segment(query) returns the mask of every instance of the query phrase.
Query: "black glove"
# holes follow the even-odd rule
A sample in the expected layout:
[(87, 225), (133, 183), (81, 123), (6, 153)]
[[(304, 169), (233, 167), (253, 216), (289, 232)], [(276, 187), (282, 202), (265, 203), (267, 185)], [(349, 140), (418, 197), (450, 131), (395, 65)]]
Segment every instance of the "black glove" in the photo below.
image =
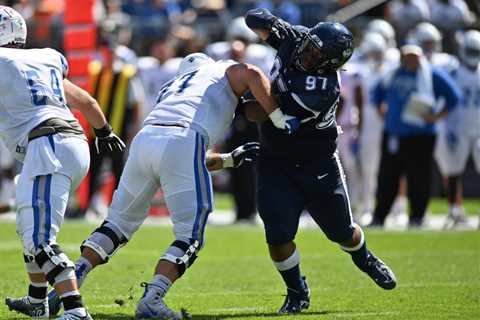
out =
[(93, 128), (96, 136), (95, 141), (95, 146), (97, 154), (99, 154), (102, 152), (122, 152), (126, 147), (125, 143), (113, 132), (111, 126), (107, 123), (105, 126), (99, 129)]
[(240, 166), (244, 163), (253, 163), (256, 159), (260, 151), (260, 144), (257, 142), (249, 142), (237, 148), (230, 153), (233, 163), (232, 167), (236, 168)]
[(300, 32), (299, 32), (292, 26), (287, 22), (281, 19), (278, 18), (273, 22), (272, 27), (272, 32), (276, 33), (279, 38), (282, 39), (291, 38), (295, 39), (302, 35), (301, 34)]

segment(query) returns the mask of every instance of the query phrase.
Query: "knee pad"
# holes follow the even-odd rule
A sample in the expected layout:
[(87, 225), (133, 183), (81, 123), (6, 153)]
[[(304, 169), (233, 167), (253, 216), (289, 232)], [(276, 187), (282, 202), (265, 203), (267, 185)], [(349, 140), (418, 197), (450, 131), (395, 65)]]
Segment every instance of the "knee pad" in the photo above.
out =
[(192, 265), (196, 259), (198, 253), (200, 249), (200, 244), (198, 240), (189, 239), (189, 243), (181, 240), (175, 240), (167, 250), (164, 255), (161, 256), (160, 260), (165, 260), (173, 263), (178, 266), (179, 276), (181, 276), (185, 273), (186, 269)]
[(36, 262), (35, 260), (35, 256), (27, 254), (25, 254), (23, 255), (26, 268), (28, 273), (33, 274), (38, 273), (42, 273), (43, 275), (43, 271)]
[(52, 286), (57, 283), (67, 280), (71, 279), (75, 279), (75, 265), (66, 255), (61, 249), (59, 245), (54, 244), (50, 245), (47, 243), (43, 244), (40, 244), (35, 254), (35, 261), (41, 269), (45, 275), (48, 281)]
[(100, 227), (93, 231), (89, 238), (82, 243), (80, 248), (82, 252), (85, 247), (88, 247), (95, 251), (102, 259), (105, 264), (108, 260), (121, 246), (125, 245), (128, 241), (121, 231), (113, 224), (107, 221), (105, 221)]

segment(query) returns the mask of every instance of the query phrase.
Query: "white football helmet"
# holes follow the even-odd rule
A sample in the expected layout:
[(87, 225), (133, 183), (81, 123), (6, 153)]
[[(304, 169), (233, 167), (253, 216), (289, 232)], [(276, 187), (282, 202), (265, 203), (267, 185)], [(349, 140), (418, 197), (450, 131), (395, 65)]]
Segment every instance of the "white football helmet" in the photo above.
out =
[(255, 32), (254, 32), (246, 25), (244, 17), (238, 17), (233, 19), (230, 24), (227, 30), (226, 35), (227, 40), (231, 41), (235, 39), (243, 39), (251, 43), (257, 42), (258, 38)]
[(395, 32), (391, 24), (386, 21), (382, 19), (374, 19), (367, 24), (366, 31), (369, 32), (374, 32), (378, 33), (383, 36), (389, 48), (393, 48), (396, 47)]
[[(439, 53), (442, 49), (441, 44), (442, 39), (442, 35), (440, 31), (431, 23), (424, 22), (419, 24), (418, 24), (412, 32), (411, 39), (412, 42), (422, 47), (426, 51), (430, 51), (432, 50)], [(431, 48), (427, 48), (426, 46), (431, 46)]]
[(385, 40), (381, 34), (374, 32), (367, 32), (364, 36), (360, 45), (360, 50), (363, 54), (367, 54), (371, 52), (384, 52), (387, 48), (387, 44)]
[(15, 10), (9, 7), (5, 6), (0, 6), (0, 46), (13, 45), (22, 47), (26, 44), (27, 30), (26, 23), (22, 16)]
[(215, 61), (207, 55), (203, 53), (193, 53), (188, 55), (180, 62), (179, 68), (176, 74), (177, 77), (188, 73), (193, 71), (197, 69), (202, 65), (207, 64), (214, 63)]
[(463, 37), (461, 38), (459, 50), (459, 55), (461, 59), (468, 67), (475, 68), (479, 67), (480, 61), (480, 32), (476, 30), (469, 30), (463, 34)]

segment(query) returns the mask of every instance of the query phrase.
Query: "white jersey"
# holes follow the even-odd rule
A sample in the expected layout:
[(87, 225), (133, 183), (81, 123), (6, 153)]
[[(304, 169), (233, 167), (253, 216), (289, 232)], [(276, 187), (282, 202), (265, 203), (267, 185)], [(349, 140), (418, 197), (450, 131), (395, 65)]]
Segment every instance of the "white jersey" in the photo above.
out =
[(176, 78), (169, 82), (159, 93), (158, 99), (153, 111), (149, 114), (144, 122), (144, 125), (155, 124), (177, 124), (199, 130), (206, 134), (210, 145), (214, 144), (218, 141), (223, 138), (233, 119), (235, 110), (238, 100), (232, 89), (225, 73), (227, 68), (236, 62), (230, 61), (221, 61), (219, 62), (203, 65), (197, 70)]
[(452, 112), (452, 114), (448, 118), (447, 128), (455, 130), (455, 132), (461, 132), (469, 136), (480, 137), (480, 67), (475, 72), (462, 65), (461, 64), (457, 71), (452, 74), (454, 80), (460, 88), (462, 95), (461, 103)]
[(2, 70), (2, 77), (0, 77), (0, 136), (4, 141), (7, 147), (17, 159), (23, 160), (29, 133), (32, 129), (45, 120), (55, 117), (69, 120), (75, 118), (66, 105), (62, 81), (68, 70), (68, 66), (64, 57), (58, 52), (52, 49), (24, 49), (0, 48), (0, 70)]

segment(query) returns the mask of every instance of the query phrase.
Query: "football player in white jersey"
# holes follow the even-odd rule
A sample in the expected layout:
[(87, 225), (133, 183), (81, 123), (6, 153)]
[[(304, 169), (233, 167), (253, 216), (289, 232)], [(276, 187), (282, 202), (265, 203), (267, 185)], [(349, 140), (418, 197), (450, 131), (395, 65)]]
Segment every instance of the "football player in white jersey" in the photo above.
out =
[(461, 177), (464, 172), (468, 158), (472, 154), (476, 170), (480, 173), (480, 32), (476, 30), (471, 30), (464, 33), (460, 40), (459, 55), (461, 63), (457, 70), (450, 73), (464, 95), (458, 108), (446, 119), (443, 131), (440, 135), (435, 152), (436, 159), (442, 174), (448, 178), (448, 187), (449, 213), (445, 226), (447, 228), (452, 227), (465, 220), (464, 211), (461, 205), (462, 192)]
[[(199, 251), (204, 246), (204, 231), (208, 216), (213, 208), (213, 191), (209, 171), (229, 167), (237, 167), (246, 161), (253, 161), (259, 151), (259, 143), (248, 143), (227, 154), (206, 153), (207, 149), (224, 136), (232, 121), (239, 97), (249, 89), (268, 114), (275, 126), (280, 129), (295, 129), (299, 120), (282, 114), (272, 94), (269, 80), (257, 67), (228, 61), (216, 62), (205, 54), (195, 53), (184, 58), (176, 77), (161, 90), (154, 108), (144, 121), (144, 126), (132, 141), (128, 159), (106, 219), (82, 245), (82, 255), (76, 263), (78, 285), (82, 283), (92, 268), (107, 261), (119, 248), (127, 243), (145, 220), (153, 195), (162, 186), (173, 225), (175, 240), (160, 258), (156, 267), (154, 279), (149, 283), (144, 283), (145, 292), (137, 306), (136, 317), (142, 319), (181, 319), (186, 316), (183, 312), (175, 312), (166, 306), (163, 299), (173, 282), (177, 280), (195, 260)], [(55, 302), (56, 308), (51, 307), (51, 312), (55, 312), (59, 306)], [(56, 300), (52, 298), (52, 306)]]
[(33, 318), (48, 318), (49, 314), (46, 296), (49, 283), (55, 288), (64, 306), (65, 313), (57, 319), (70, 320), (85, 320), (92, 319), (83, 305), (77, 286), (74, 265), (56, 242), (56, 237), (63, 220), (70, 192), (75, 190), (87, 172), (89, 165), (89, 148), (80, 125), (68, 108), (67, 103), (81, 111), (95, 129), (97, 136), (97, 147), (103, 149), (123, 149), (126, 145), (112, 133), (96, 101), (87, 93), (66, 79), (68, 66), (64, 56), (52, 49), (23, 49), (27, 33), (25, 21), (17, 11), (5, 6), (0, 6), (0, 67), (3, 75), (0, 79), (0, 135), (7, 147), (17, 159), (23, 162), (23, 168), (20, 174), (16, 191), (17, 221), (17, 232), (23, 243), (25, 264), (30, 280), (28, 296), (19, 299), (7, 298), (6, 305)]
[(360, 199), (362, 206), (360, 213), (361, 224), (366, 225), (371, 221), (373, 212), (379, 162), (380, 160), (381, 143), (383, 127), (383, 122), (371, 100), (371, 94), (380, 79), (390, 70), (397, 65), (392, 62), (387, 60), (385, 54), (388, 46), (385, 40), (379, 33), (373, 32), (368, 32), (364, 36), (360, 45), (359, 50), (362, 57), (359, 70), (359, 85), (361, 89), (359, 102), (359, 142), (360, 146), (359, 151), (361, 179), (360, 195)]

